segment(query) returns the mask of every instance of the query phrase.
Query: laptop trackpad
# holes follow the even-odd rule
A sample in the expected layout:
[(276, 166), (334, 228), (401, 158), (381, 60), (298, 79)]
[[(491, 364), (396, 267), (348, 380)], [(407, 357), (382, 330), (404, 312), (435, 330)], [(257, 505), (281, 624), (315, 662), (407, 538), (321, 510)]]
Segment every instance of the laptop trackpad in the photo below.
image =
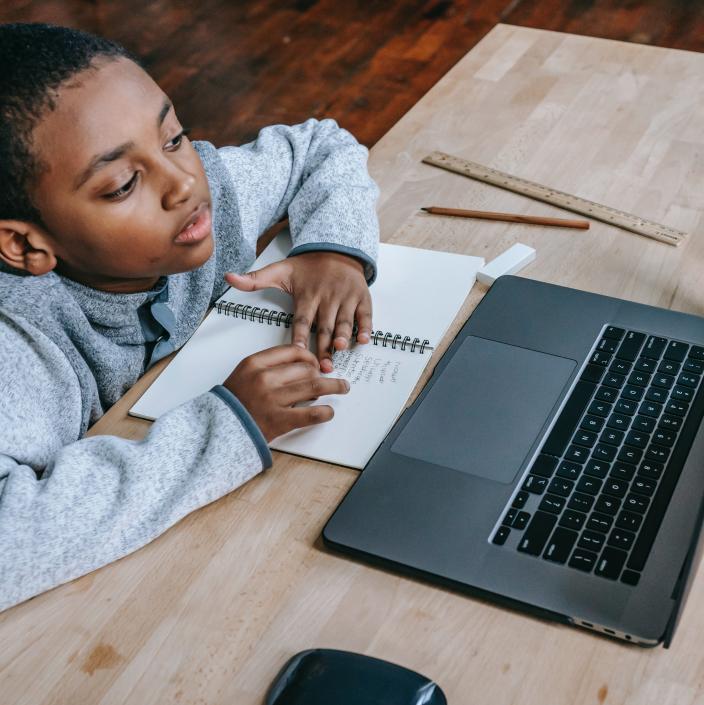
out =
[(448, 363), (391, 448), (393, 452), (457, 470), (473, 475), (506, 483), (513, 481), (526, 456), (559, 397), (576, 364), (573, 360), (476, 337), (468, 336)]

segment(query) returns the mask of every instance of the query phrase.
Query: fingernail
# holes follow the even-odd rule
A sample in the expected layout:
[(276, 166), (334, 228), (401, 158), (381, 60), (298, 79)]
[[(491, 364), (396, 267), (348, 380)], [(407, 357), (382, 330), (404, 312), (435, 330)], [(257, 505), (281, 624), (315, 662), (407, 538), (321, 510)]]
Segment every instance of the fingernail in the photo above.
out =
[(292, 344), (295, 346), (301, 348), (305, 348), (305, 346), (303, 342), (301, 341), (296, 341)]
[(344, 381), (345, 387), (347, 392), (349, 392), (351, 387), (349, 381), (346, 379), (342, 380)]

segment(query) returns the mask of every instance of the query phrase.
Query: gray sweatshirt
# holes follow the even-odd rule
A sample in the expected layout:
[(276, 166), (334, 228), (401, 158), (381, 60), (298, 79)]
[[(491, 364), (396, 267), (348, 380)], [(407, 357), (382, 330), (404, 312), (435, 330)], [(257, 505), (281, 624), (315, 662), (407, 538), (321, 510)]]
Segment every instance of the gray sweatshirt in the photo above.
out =
[(227, 287), (222, 276), (227, 271), (245, 272), (254, 261), (257, 236), (288, 213), (295, 254), (311, 250), (331, 250), (355, 255), (365, 263), (368, 283), (374, 279), (378, 234), (375, 206), (378, 190), (366, 171), (367, 151), (333, 121), (310, 121), (294, 127), (275, 126), (262, 130), (255, 143), (217, 149), (207, 142), (194, 143), (206, 170), (211, 193), (215, 249), (211, 258), (197, 270), (163, 277), (149, 293), (113, 294), (91, 289), (52, 272), (36, 278), (4, 266), (0, 268), (0, 496), (0, 610), (98, 568), (145, 545), (189, 513), (232, 491), (272, 463), (267, 443), (248, 412), (226, 388), (219, 386), (162, 416), (140, 442), (109, 436), (84, 437), (86, 430), (137, 381), (149, 365), (180, 346), (192, 335), (208, 308)]

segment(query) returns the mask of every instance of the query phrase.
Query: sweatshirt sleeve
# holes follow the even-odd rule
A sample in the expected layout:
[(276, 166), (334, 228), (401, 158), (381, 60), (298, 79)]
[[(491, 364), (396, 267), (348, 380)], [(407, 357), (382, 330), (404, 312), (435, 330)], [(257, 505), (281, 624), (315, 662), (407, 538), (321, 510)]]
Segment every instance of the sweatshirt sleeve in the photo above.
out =
[(0, 541), (0, 611), (118, 559), (147, 544), (186, 515), (228, 493), (271, 464), (271, 456), (262, 435), (234, 396), (218, 387), (161, 416), (141, 442), (110, 436), (97, 436), (80, 439), (81, 401), (77, 375), (58, 348), (34, 329), (0, 320), (0, 365), (3, 369), (3, 393), (0, 397)]
[(233, 180), (243, 235), (247, 241), (254, 241), (262, 232), (288, 214), (293, 245), (290, 256), (309, 251), (330, 250), (355, 256), (364, 263), (367, 280), (370, 284), (375, 278), (379, 235), (379, 226), (375, 208), (379, 190), (367, 171), (368, 150), (357, 142), (353, 136), (330, 119), (320, 121), (311, 119), (302, 124), (294, 126), (275, 125), (261, 130), (255, 142), (239, 147), (225, 147), (218, 150), (225, 167)]

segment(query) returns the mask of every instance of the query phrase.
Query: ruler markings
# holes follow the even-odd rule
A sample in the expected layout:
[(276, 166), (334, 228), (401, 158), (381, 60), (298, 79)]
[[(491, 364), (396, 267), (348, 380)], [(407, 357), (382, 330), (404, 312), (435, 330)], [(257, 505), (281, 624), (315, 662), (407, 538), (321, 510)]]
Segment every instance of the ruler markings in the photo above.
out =
[(422, 162), (435, 166), (515, 192), (568, 210), (592, 217), (607, 223), (671, 245), (677, 246), (687, 238), (687, 233), (626, 212), (612, 207), (601, 204), (494, 169), (474, 162), (436, 151), (424, 158)]

